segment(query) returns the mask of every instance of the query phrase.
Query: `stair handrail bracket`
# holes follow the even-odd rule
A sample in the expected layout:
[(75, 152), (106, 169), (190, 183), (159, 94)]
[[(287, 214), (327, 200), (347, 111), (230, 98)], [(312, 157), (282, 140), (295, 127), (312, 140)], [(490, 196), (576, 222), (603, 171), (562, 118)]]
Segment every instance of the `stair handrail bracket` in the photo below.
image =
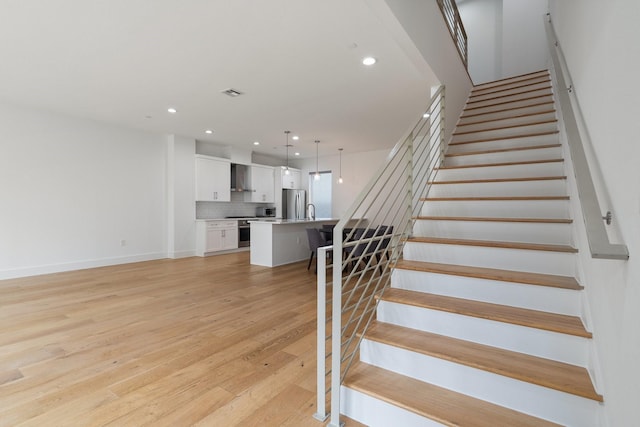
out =
[(608, 213), (604, 216), (600, 205), (577, 122), (583, 123), (581, 116), (574, 111), (570, 97), (575, 92), (564, 57), (555, 33), (549, 13), (545, 20), (545, 25), (551, 58), (558, 90), (558, 98), (576, 180), (577, 188), (585, 224), (586, 234), (592, 258), (623, 260), (628, 260), (629, 254), (627, 246), (623, 244), (615, 244), (610, 242), (603, 219), (610, 217)]
[[(318, 250), (318, 315), (317, 412), (313, 416), (321, 421), (330, 416), (329, 426), (339, 427), (340, 423), (340, 387), (359, 349), (363, 334), (375, 316), (379, 296), (389, 287), (393, 268), (401, 257), (404, 245), (412, 233), (414, 223), (442, 161), (445, 150), (445, 129), (444, 122), (445, 88), (441, 85), (432, 96), (425, 111), (414, 126), (391, 150), (385, 163), (366, 186), (334, 228), (333, 245)], [(329, 276), (331, 283), (331, 309), (327, 305), (327, 287)], [(333, 265), (329, 266), (326, 262), (326, 252), (332, 252)], [(327, 397), (331, 397), (328, 412), (326, 406)], [(328, 275), (326, 269), (333, 271)]]

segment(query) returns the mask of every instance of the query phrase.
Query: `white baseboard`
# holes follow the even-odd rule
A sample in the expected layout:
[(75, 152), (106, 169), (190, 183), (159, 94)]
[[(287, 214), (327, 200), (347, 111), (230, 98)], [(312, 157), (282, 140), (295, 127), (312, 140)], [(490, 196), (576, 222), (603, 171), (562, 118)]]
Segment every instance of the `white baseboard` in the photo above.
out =
[(163, 253), (148, 253), (143, 254), (128, 256), (79, 261), (64, 263), (35, 266), (3, 270), (0, 271), (0, 280), (17, 278), (70, 271), (115, 265), (154, 260), (167, 258), (167, 254)]

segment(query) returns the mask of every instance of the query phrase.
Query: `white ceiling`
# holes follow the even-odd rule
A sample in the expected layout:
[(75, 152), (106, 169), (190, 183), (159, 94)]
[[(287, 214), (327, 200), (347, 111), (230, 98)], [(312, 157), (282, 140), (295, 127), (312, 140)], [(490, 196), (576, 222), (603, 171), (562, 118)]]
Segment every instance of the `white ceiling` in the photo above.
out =
[[(391, 147), (415, 120), (426, 103), (432, 81), (414, 64), (381, 21), (389, 20), (365, 0), (0, 0), (0, 100), (148, 131), (180, 135), (221, 144), (235, 145), (269, 155), (284, 156), (285, 128), (302, 137), (294, 146), (304, 156), (315, 156), (314, 140), (320, 139), (320, 155), (335, 154), (340, 146), (348, 153)], [(246, 93), (233, 99), (219, 92), (230, 87)], [(374, 67), (365, 67), (360, 61), (370, 54), (379, 60)], [(166, 112), (169, 106), (179, 110), (174, 116)], [(206, 128), (215, 130), (211, 136), (204, 133)], [(261, 141), (257, 149), (251, 143)]]

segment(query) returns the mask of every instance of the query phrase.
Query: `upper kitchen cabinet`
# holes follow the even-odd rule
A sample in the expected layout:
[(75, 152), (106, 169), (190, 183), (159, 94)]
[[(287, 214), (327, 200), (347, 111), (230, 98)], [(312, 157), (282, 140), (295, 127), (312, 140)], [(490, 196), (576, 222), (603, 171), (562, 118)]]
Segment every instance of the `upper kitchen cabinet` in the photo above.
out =
[(231, 164), (229, 160), (200, 155), (196, 155), (196, 201), (212, 201), (229, 202), (231, 198), (230, 193), (231, 184), (230, 180), (231, 176)]
[(289, 174), (285, 174), (285, 169), (281, 169), (282, 189), (300, 189), (301, 177), (301, 171), (297, 169), (289, 168)]
[(248, 201), (260, 203), (274, 203), (275, 185), (275, 175), (273, 167), (257, 165), (252, 165), (250, 168), (250, 183), (252, 191), (250, 193), (250, 200), (246, 200)]

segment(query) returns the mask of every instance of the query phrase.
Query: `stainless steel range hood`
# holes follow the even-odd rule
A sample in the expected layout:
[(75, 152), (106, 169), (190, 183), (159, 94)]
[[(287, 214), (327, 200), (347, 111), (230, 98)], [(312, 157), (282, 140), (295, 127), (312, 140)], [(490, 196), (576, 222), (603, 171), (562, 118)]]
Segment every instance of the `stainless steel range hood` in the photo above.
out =
[(249, 174), (250, 173), (249, 166), (241, 164), (231, 163), (231, 192), (251, 192), (254, 190), (250, 189)]

